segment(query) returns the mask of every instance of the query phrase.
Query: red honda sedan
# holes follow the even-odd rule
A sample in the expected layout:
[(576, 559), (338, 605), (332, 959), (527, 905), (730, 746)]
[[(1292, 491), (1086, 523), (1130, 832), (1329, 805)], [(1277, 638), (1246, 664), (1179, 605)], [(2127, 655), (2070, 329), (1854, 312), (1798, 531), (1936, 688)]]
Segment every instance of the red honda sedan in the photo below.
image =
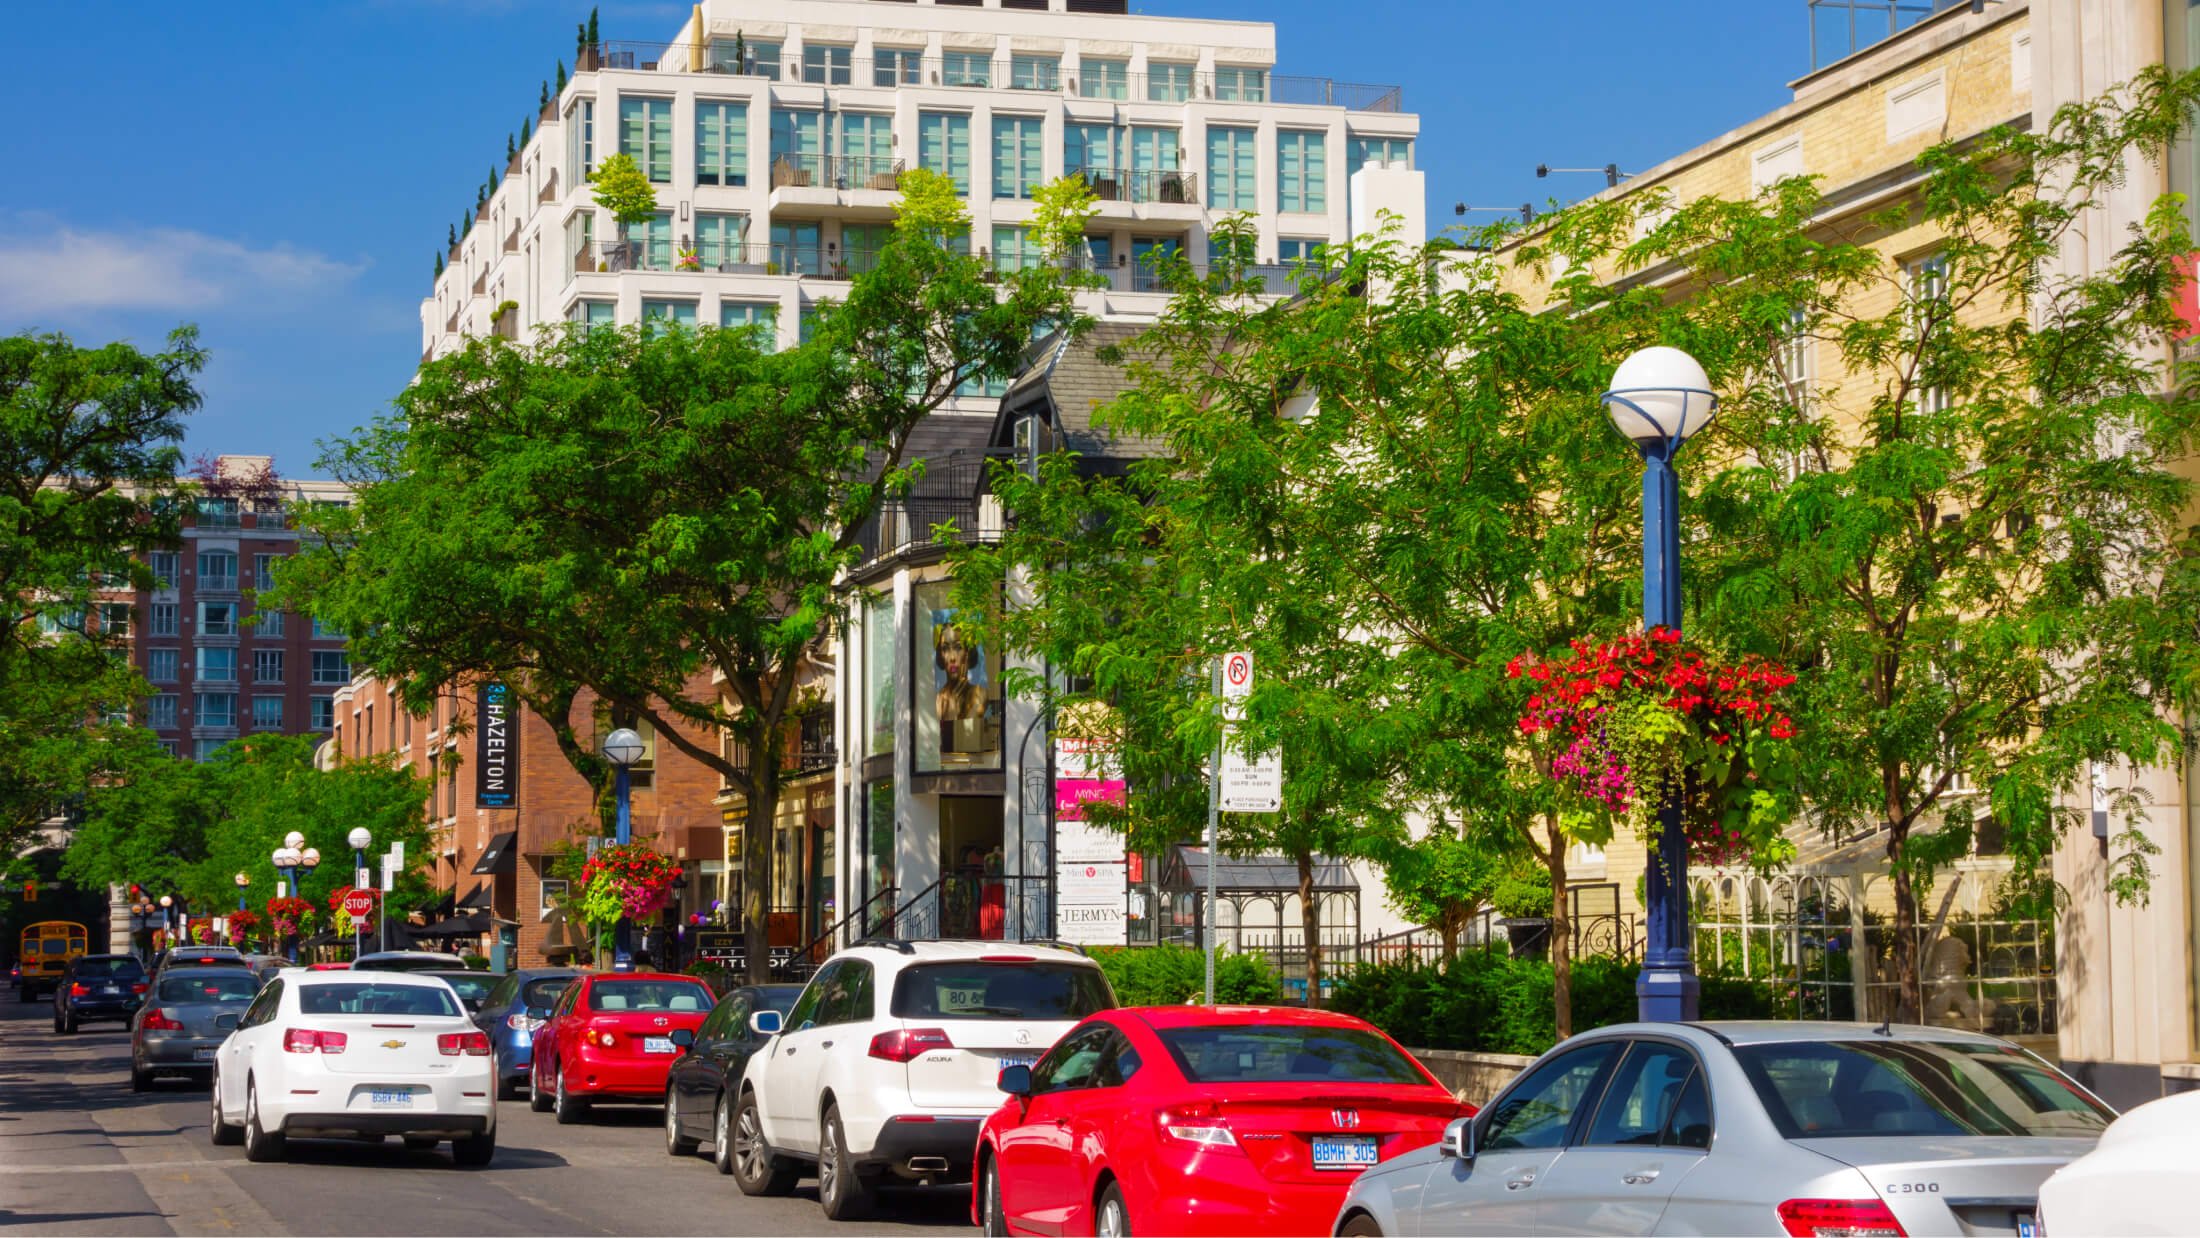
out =
[(1277, 1008), (1119, 1008), (1090, 1016), (1032, 1066), (1003, 1069), (1000, 1085), (1011, 1097), (980, 1129), (972, 1215), (988, 1234), (1328, 1235), (1351, 1180), (1368, 1165), (1439, 1140), (1448, 1121), (1472, 1113), (1390, 1038), (1361, 1019), (1326, 1012)]
[(692, 1035), (714, 1004), (710, 990), (697, 978), (664, 973), (593, 973), (579, 976), (562, 991), (546, 1023), (534, 1033), (530, 1104), (537, 1112), (553, 1110), (562, 1125), (581, 1121), (593, 1102), (662, 1103), (669, 1071), (680, 1050), (672, 1034), (684, 1028)]

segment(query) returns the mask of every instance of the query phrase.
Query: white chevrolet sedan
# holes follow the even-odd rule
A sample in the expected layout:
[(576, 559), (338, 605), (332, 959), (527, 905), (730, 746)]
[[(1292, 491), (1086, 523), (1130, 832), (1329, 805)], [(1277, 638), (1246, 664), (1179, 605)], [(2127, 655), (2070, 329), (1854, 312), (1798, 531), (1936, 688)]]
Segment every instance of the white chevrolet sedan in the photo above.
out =
[(288, 1136), (402, 1136), (409, 1147), (429, 1147), (451, 1139), (454, 1160), (462, 1166), (485, 1166), (493, 1156), (496, 1138), (493, 1063), (488, 1037), (473, 1024), (452, 988), (440, 978), (397, 972), (309, 972), (291, 970), (272, 978), (242, 1015), (222, 1015), (234, 1028), (217, 1052), (208, 1130), (215, 1144), (245, 1143), (248, 1160), (281, 1160)]

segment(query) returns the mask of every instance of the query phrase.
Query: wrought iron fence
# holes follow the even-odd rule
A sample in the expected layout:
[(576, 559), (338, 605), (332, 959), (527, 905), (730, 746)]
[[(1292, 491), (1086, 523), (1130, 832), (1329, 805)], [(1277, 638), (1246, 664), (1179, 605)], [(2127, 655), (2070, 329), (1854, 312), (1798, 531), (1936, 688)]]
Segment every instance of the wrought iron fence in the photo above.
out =
[(867, 936), (900, 941), (953, 940), (1050, 941), (1055, 937), (1053, 883), (1052, 876), (958, 873), (945, 876), (906, 899), (885, 916), (866, 926)]

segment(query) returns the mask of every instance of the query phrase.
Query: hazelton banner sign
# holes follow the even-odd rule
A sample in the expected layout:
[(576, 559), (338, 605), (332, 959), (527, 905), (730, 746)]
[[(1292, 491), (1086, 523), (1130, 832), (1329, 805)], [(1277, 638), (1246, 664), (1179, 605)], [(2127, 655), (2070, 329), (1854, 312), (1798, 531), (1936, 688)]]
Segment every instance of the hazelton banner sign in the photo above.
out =
[(501, 683), (486, 683), (480, 687), (476, 717), (477, 752), (476, 767), (476, 803), (479, 808), (508, 809), (517, 807), (517, 786), (516, 775), (518, 732), (513, 714), (510, 687)]

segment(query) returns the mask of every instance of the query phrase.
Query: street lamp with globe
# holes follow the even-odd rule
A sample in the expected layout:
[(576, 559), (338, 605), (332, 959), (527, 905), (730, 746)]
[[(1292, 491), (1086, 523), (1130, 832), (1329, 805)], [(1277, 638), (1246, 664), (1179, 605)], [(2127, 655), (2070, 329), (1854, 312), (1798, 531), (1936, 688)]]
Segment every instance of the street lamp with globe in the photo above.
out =
[[(633, 729), (622, 727), (611, 731), (604, 739), (601, 750), (606, 760), (615, 768), (615, 843), (622, 846), (631, 841), (631, 767), (640, 761), (646, 753), (646, 746), (641, 736)], [(628, 970), (631, 965), (629, 927), (623, 915), (614, 928), (614, 970)]]
[(163, 894), (158, 901), (161, 912), (161, 931), (163, 935), (164, 946), (172, 946), (174, 933), (174, 896)]
[[(1685, 351), (1667, 346), (1652, 346), (1623, 360), (1602, 400), (1616, 428), (1634, 444), (1645, 460), (1643, 491), (1643, 615), (1646, 628), (1682, 629), (1678, 507), (1680, 492), (1673, 460), (1688, 439), (1709, 424), (1718, 402), (1703, 367)], [(1658, 814), (1658, 842), (1645, 876), (1646, 949), (1637, 985), (1639, 1017), (1644, 1021), (1690, 1022), (1698, 1018), (1700, 983), (1692, 967), (1686, 889), (1688, 846), (1683, 833), (1678, 789), (1668, 788)]]
[[(373, 837), (371, 831), (363, 827), (355, 827), (348, 833), (347, 840), (354, 850), (355, 889), (370, 889), (365, 852), (372, 845)], [(354, 944), (354, 958), (361, 952), (363, 937), (363, 927), (360, 916), (353, 919), (355, 937)]]

